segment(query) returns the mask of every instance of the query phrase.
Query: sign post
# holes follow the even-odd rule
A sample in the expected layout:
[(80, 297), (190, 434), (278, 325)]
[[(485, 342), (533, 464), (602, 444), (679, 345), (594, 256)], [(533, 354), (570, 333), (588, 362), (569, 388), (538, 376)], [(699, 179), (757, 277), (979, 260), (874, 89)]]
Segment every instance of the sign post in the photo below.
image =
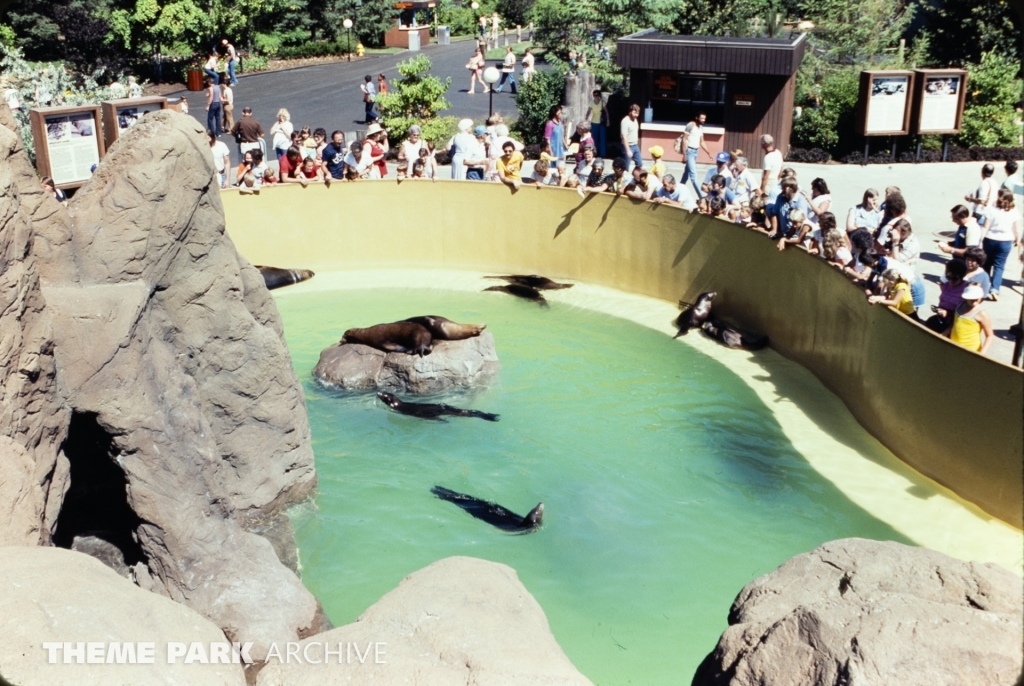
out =
[[(896, 136), (909, 135), (911, 128), (911, 112), (912, 96), (916, 72), (905, 70), (866, 71), (861, 71), (857, 128), (859, 133), (867, 138), (874, 136), (893, 136), (892, 154), (895, 160)], [(869, 148), (869, 140), (865, 140), (865, 163), (867, 163)]]
[(136, 123), (144, 114), (167, 108), (167, 98), (158, 96), (110, 100), (102, 103), (102, 110), (104, 129), (104, 145), (108, 150), (120, 136), (125, 131)]
[(81, 105), (30, 109), (30, 123), (36, 151), (36, 167), (41, 176), (52, 177), (56, 188), (63, 189), (77, 188), (82, 185), (92, 176), (92, 166), (98, 164), (105, 151), (103, 140), (100, 134), (100, 107), (95, 105)]
[[(965, 102), (968, 72), (961, 69), (917, 69), (916, 74), (916, 86), (912, 117), (913, 129), (918, 136), (929, 135), (943, 135), (943, 152), (942, 161), (946, 160), (949, 136), (960, 133)], [(918, 158), (920, 154), (920, 142), (919, 141)]]

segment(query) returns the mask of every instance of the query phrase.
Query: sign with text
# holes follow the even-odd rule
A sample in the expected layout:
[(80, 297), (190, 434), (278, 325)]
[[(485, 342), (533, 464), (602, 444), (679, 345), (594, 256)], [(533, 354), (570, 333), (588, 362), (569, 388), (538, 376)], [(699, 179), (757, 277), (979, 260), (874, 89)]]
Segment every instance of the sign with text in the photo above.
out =
[(754, 95), (746, 94), (733, 94), (733, 107), (748, 108), (753, 107), (755, 99)]
[(917, 80), (913, 121), (916, 133), (925, 134), (955, 134), (960, 132), (963, 111), (965, 102), (968, 74), (967, 70), (944, 70), (923, 69), (916, 70)]
[(858, 119), (858, 130), (864, 136), (889, 135), (907, 135), (910, 131), (911, 98), (915, 74), (911, 71), (861, 71)]
[(109, 148), (119, 138), (122, 133), (132, 126), (144, 115), (150, 112), (161, 110), (167, 108), (167, 98), (156, 96), (151, 97), (119, 99), (102, 102), (105, 147)]
[(104, 143), (100, 134), (100, 106), (83, 105), (62, 107), (38, 108), (30, 109), (30, 121), (36, 152), (36, 167), (41, 176), (50, 176), (57, 188), (63, 189), (79, 187), (92, 176), (92, 166), (98, 164), (105, 151)]

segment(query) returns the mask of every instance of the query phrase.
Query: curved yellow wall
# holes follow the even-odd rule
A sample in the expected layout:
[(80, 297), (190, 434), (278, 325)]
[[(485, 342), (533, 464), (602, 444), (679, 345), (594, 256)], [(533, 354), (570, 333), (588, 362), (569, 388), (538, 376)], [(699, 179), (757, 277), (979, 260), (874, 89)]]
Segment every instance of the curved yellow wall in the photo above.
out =
[(794, 248), (781, 253), (764, 236), (722, 221), (605, 194), (585, 198), (569, 190), (524, 188), (514, 194), (505, 186), (475, 182), (378, 181), (303, 187), (295, 185), (265, 189), (259, 197), (222, 193), (228, 230), (239, 251), (252, 263), (286, 267), (350, 269), (409, 267), (467, 269), (500, 273), (535, 273), (587, 282), (670, 301), (691, 300), (703, 291), (716, 290), (715, 312), (738, 325), (769, 334), (772, 348), (808, 368), (844, 401), (856, 418), (890, 450), (910, 465), (1018, 529), (1024, 524), (1024, 373), (955, 346), (887, 308), (868, 305), (862, 292), (822, 261)]

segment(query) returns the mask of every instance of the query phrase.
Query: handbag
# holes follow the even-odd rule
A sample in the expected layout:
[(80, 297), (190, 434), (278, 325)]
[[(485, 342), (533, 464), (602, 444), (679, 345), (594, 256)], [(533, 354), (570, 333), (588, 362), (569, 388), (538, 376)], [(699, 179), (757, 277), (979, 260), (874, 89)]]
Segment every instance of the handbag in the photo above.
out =
[(682, 152), (682, 147), (683, 141), (685, 134), (678, 137), (675, 141), (673, 147), (675, 152), (681, 154)]

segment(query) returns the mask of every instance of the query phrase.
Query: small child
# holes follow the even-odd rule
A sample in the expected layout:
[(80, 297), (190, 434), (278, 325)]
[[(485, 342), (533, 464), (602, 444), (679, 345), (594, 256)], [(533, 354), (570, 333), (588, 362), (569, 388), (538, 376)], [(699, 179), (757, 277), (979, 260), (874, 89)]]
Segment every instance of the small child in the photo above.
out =
[(800, 244), (814, 227), (806, 218), (805, 213), (799, 209), (792, 209), (789, 215), (789, 228), (787, 232), (779, 236), (777, 245), (779, 251), (783, 251), (788, 244)]
[(408, 174), (409, 168), (407, 161), (400, 161), (397, 166), (396, 176), (398, 181), (400, 181), (408, 178)]
[[(427, 178), (425, 175), (425, 164), (422, 158), (423, 156), (421, 153), (420, 159), (418, 159), (413, 163), (412, 170), (412, 179), (420, 179)], [(421, 150), (422, 154), (426, 150)]]
[(750, 217), (746, 227), (767, 233), (767, 225), (766, 202), (764, 197), (760, 195), (754, 194), (749, 201)]
[(277, 178), (276, 174), (273, 169), (268, 167), (264, 173), (262, 183), (265, 184), (271, 184), (269, 185), (277, 184), (279, 180)]
[(421, 147), (418, 154), (419, 158), (417, 162), (421, 163), (423, 167), (423, 178), (431, 179), (436, 182), (438, 180), (437, 165), (435, 155), (435, 148), (434, 143), (428, 141), (426, 149)]

